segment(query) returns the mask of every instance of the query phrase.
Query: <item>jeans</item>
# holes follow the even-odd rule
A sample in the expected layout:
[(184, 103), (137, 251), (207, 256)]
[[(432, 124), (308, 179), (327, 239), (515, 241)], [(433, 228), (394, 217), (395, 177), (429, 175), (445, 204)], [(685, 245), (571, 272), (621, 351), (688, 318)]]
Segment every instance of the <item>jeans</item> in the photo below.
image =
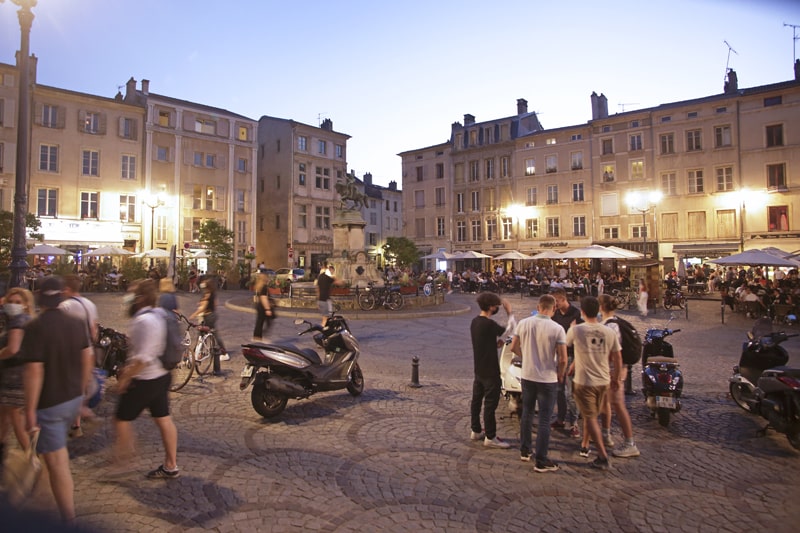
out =
[(538, 400), (539, 408), (539, 416), (535, 454), (535, 459), (540, 462), (547, 459), (549, 444), (551, 418), (557, 394), (558, 383), (540, 383), (522, 379), (522, 414), (520, 420), (520, 450), (524, 455), (531, 452), (531, 436), (535, 405)]
[(483, 403), (484, 413), (484, 422), (483, 429), (485, 433), (485, 437), (491, 440), (496, 437), (496, 421), (495, 412), (500, 400), (501, 378), (499, 376), (488, 378), (474, 377), (471, 405), (471, 430), (476, 433), (481, 433), (481, 424), (480, 417), (481, 403)]

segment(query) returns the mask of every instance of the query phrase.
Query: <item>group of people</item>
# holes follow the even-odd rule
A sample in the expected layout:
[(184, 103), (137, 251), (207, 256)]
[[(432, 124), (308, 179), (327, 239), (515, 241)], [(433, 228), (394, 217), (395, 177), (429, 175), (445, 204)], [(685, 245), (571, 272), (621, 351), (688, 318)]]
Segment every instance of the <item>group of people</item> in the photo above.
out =
[[(495, 412), (501, 395), (501, 372), (497, 351), (503, 342), (502, 335), (511, 330), (511, 350), (521, 358), (522, 412), (520, 418), (519, 450), (521, 461), (533, 461), (535, 472), (549, 472), (558, 470), (558, 464), (548, 454), (551, 429), (565, 429), (573, 437), (582, 439), (577, 453), (582, 457), (590, 457), (590, 442), (594, 444), (597, 456), (589, 465), (600, 470), (609, 469), (609, 454), (619, 457), (637, 457), (640, 453), (633, 439), (631, 420), (625, 405), (623, 384), (627, 370), (621, 359), (621, 335), (615, 319), (616, 300), (608, 295), (582, 297), (579, 309), (570, 304), (563, 288), (539, 297), (536, 313), (517, 322), (507, 301), (494, 293), (482, 292), (476, 297), (480, 313), (470, 325), (475, 374), (470, 409), (470, 440), (483, 442), (485, 447), (507, 449), (511, 445), (498, 437)], [(625, 440), (615, 448), (610, 433), (612, 411), (616, 416)], [(509, 318), (508, 327), (503, 327), (492, 318), (502, 306)], [(538, 419), (535, 447), (532, 442), (532, 426), (538, 402)]]

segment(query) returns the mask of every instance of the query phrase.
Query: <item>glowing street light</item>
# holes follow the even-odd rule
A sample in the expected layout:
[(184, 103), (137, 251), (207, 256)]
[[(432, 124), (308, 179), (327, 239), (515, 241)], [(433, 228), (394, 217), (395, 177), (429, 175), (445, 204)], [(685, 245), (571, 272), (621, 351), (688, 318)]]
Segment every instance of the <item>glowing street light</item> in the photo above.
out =
[(630, 191), (626, 197), (626, 201), (630, 208), (640, 212), (642, 215), (642, 232), (644, 249), (643, 251), (645, 259), (647, 254), (647, 239), (646, 216), (649, 210), (657, 204), (662, 199), (663, 195), (660, 191)]

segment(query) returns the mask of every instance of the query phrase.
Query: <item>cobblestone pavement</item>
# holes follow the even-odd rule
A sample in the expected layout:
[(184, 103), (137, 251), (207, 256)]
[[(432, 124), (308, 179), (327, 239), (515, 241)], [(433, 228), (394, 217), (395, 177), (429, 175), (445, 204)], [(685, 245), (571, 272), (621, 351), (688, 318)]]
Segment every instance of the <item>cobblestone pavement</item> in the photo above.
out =
[[(70, 442), (79, 524), (105, 531), (408, 531), (740, 531), (751, 528), (772, 531), (796, 531), (800, 513), (796, 497), (800, 481), (800, 456), (779, 433), (755, 436), (763, 421), (737, 408), (727, 394), (727, 381), (751, 321), (730, 313), (721, 325), (718, 301), (691, 301), (688, 320), (682, 311), (670, 325), (683, 330), (671, 337), (685, 376), (684, 408), (665, 429), (647, 414), (640, 396), (629, 398), (640, 458), (613, 459), (609, 472), (594, 472), (577, 453), (579, 442), (558, 431), (551, 435), (551, 457), (562, 466), (558, 473), (538, 474), (518, 456), (518, 419), (509, 417), (504, 400), (500, 406), (499, 435), (513, 444), (510, 450), (488, 449), (468, 439), (472, 362), (468, 323), (477, 312), (473, 295), (448, 295), (443, 317), (404, 309), (392, 320), (373, 320), (363, 313), (347, 318), (363, 349), (361, 364), (367, 382), (362, 396), (354, 399), (344, 391), (319, 394), (307, 400), (292, 401), (277, 421), (264, 421), (251, 409), (249, 392), (239, 392), (240, 353), (223, 365), (225, 377), (193, 380), (180, 392), (172, 395), (172, 407), (179, 434), (179, 480), (147, 481), (143, 473), (159, 464), (163, 455), (155, 425), (144, 415), (134, 424), (139, 438), (139, 456), (128, 473), (111, 477), (109, 451), (113, 436), (110, 422), (115, 399), (113, 384), (99, 410), (105, 419), (87, 426), (86, 435)], [(249, 339), (253, 321), (246, 292), (221, 293), (230, 305), (221, 312), (221, 329), (229, 349)], [(94, 296), (104, 324), (125, 328), (117, 294)], [(272, 337), (307, 344), (311, 339), (296, 339), (291, 310), (282, 310)], [(642, 333), (647, 325), (664, 323), (668, 314), (663, 310), (645, 320), (624, 312)], [(527, 315), (537, 300), (510, 295), (518, 319)], [(411, 358), (419, 355), (421, 388), (410, 388)], [(52, 497), (42, 490), (30, 507), (53, 512)], [(786, 343), (794, 364), (800, 364), (800, 339)], [(180, 297), (182, 309), (190, 309), (198, 297), (184, 294)]]

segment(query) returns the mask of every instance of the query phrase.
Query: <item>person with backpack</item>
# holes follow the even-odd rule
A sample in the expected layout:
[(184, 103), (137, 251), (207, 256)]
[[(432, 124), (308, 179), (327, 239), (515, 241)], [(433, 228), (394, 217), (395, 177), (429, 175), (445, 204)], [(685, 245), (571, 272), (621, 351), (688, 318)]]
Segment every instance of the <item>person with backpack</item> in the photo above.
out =
[(181, 475), (177, 465), (177, 430), (169, 412), (169, 387), (171, 383), (171, 374), (162, 363), (162, 357), (168, 347), (168, 329), (164, 314), (160, 308), (156, 309), (157, 290), (155, 282), (149, 279), (133, 283), (124, 297), (123, 304), (132, 320), (128, 331), (129, 343), (128, 358), (118, 378), (118, 389), (120, 396), (114, 422), (116, 433), (114, 456), (117, 461), (124, 462), (134, 455), (134, 438), (132, 422), (147, 408), (161, 434), (165, 454), (163, 463), (157, 468), (147, 473), (147, 477), (153, 479), (174, 479)]
[(623, 363), (617, 376), (621, 386), (610, 390), (606, 396), (606, 401), (601, 413), (603, 417), (603, 423), (602, 432), (606, 435), (610, 435), (611, 419), (612, 410), (616, 416), (623, 434), (624, 441), (610, 452), (616, 457), (638, 457), (641, 453), (634, 442), (631, 419), (626, 407), (623, 384), (630, 369), (629, 361), (635, 356), (637, 360), (641, 353), (641, 341), (636, 331), (629, 322), (615, 315), (617, 305), (615, 300), (612, 296), (604, 294), (599, 297), (600, 308), (602, 323), (614, 331), (620, 343)]

